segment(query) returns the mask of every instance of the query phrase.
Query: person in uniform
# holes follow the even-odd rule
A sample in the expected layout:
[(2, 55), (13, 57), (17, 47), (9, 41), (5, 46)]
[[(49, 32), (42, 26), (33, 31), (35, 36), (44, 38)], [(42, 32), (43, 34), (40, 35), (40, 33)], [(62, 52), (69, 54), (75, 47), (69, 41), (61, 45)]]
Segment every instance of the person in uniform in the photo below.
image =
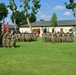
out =
[(7, 32), (7, 46), (10, 47), (11, 35), (11, 33), (9, 32)]
[(56, 33), (52, 33), (51, 38), (51, 42), (54, 43), (56, 42), (56, 38), (54, 37), (56, 37)]
[(2, 39), (2, 46), (5, 47), (6, 47), (7, 39), (7, 33), (4, 33)]
[(60, 33), (58, 31), (56, 34), (56, 42), (59, 43), (60, 41)]
[(15, 38), (15, 34), (14, 33), (11, 37), (11, 42), (12, 48), (14, 48), (16, 44)]

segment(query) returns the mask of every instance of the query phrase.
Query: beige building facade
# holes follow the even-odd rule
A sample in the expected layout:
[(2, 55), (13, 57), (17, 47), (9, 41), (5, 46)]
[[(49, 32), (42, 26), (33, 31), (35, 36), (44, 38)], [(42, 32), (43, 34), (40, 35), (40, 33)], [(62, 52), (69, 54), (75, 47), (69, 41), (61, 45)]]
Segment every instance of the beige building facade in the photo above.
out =
[[(48, 32), (52, 32), (50, 33), (55, 32), (61, 32), (68, 33), (66, 32), (73, 33), (74, 33), (75, 36), (75, 27), (74, 20), (60, 20), (62, 21), (58, 21), (58, 25), (55, 27), (51, 27), (50, 21), (40, 21), (32, 23), (31, 24), (33, 32), (39, 32), (39, 34), (41, 37), (44, 32), (45, 29), (47, 33)], [(22, 25), (19, 30), (20, 30), (21, 33), (25, 33), (26, 32), (30, 33), (30, 27), (29, 29), (28, 25)]]

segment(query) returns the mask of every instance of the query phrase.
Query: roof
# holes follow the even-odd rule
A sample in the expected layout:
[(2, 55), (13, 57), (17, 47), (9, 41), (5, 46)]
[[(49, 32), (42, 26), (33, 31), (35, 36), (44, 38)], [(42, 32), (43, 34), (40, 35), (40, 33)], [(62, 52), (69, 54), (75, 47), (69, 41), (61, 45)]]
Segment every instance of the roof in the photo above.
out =
[(75, 25), (75, 21), (73, 20), (60, 20), (62, 21), (58, 21), (58, 25), (60, 26), (65, 25), (63, 26), (69, 25), (70, 26)]
[[(45, 27), (43, 26), (47, 27), (45, 26), (50, 26), (50, 21), (38, 21), (30, 24), (32, 25), (30, 26), (35, 27)], [(73, 20), (61, 20), (57, 22), (58, 24), (58, 26), (71, 26), (75, 25), (75, 21)], [(28, 27), (28, 24), (24, 25), (20, 26), (22, 27)]]
[(9, 28), (14, 28), (14, 25), (9, 25)]
[[(15, 28), (14, 25), (9, 25), (9, 28)], [(16, 28), (18, 28), (17, 25)]]

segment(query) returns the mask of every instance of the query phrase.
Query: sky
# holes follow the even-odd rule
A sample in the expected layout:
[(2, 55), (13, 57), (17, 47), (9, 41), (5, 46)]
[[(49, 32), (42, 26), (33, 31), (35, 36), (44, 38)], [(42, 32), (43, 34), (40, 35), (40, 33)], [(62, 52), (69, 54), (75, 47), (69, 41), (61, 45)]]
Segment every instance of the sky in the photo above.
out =
[[(66, 9), (65, 4), (63, 3), (67, 2), (69, 5), (69, 0), (41, 0), (40, 2), (41, 6), (39, 10), (38, 8), (38, 13), (36, 14), (37, 20), (38, 22), (41, 18), (42, 19), (45, 21), (50, 21), (51, 18), (54, 12), (55, 12), (58, 18), (58, 20), (74, 20), (74, 16), (73, 15), (72, 10)], [(6, 19), (5, 20), (5, 21), (9, 21), (10, 24), (13, 24), (10, 18), (10, 17), (12, 13), (8, 8), (9, 12), (9, 13)], [(9, 0), (0, 0), (0, 4), (1, 2), (6, 4), (7, 6), (9, 4)], [(16, 3), (18, 7), (18, 11), (19, 9), (21, 12), (21, 8), (19, 8), (19, 5), (22, 3), (18, 2), (21, 0), (15, 0)], [(76, 2), (76, 0), (73, 1)]]

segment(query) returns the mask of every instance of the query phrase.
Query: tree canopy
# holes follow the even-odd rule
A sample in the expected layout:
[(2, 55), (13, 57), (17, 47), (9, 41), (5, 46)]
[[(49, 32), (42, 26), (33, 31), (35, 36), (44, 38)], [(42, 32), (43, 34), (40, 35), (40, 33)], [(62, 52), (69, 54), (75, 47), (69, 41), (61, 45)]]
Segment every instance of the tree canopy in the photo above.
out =
[(6, 5), (4, 3), (0, 3), (0, 22), (3, 18), (7, 17), (8, 11)]
[(74, 28), (75, 32), (75, 38), (76, 36), (76, 8), (75, 10), (76, 6), (76, 3), (74, 3), (74, 0), (69, 0), (70, 4), (68, 4), (65, 2), (66, 7), (67, 9), (71, 9), (73, 13), (75, 20), (75, 30)]
[(57, 16), (55, 12), (52, 16), (51, 20), (50, 21), (52, 27), (56, 27), (57, 25)]
[(31, 14), (31, 17), (29, 19), (30, 23), (35, 22), (36, 21), (36, 17), (35, 14)]
[[(40, 0), (31, 0), (33, 1), (29, 0), (20, 0), (22, 3), (23, 4), (19, 6), (22, 7), (23, 5), (23, 9), (22, 12), (20, 12), (17, 10), (17, 6), (15, 2), (15, 0), (9, 0), (9, 5), (8, 6), (12, 12), (12, 17), (11, 15), (12, 20), (15, 25), (15, 31), (16, 29), (16, 25), (17, 23), (18, 27), (22, 24), (26, 23), (24, 24), (28, 23), (29, 27), (31, 28), (30, 24), (31, 22), (35, 22), (36, 21), (36, 17), (35, 14), (37, 14), (39, 7), (40, 9), (40, 3), (39, 5)], [(32, 6), (31, 7), (30, 2), (32, 2)], [(29, 12), (30, 10), (30, 14)]]
[[(21, 0), (19, 1), (23, 2), (24, 6), (23, 5), (24, 9), (23, 11), (26, 15), (26, 19), (32, 33), (32, 28), (30, 24), (30, 17), (33, 15), (37, 14), (38, 10), (39, 9), (41, 5), (39, 4), (40, 2), (40, 0), (31, 0), (33, 1), (29, 0)], [(31, 1), (31, 3), (33, 4), (29, 5)], [(21, 6), (22, 6), (22, 5), (21, 4)], [(29, 13), (29, 11), (30, 11), (30, 12)]]
[(9, 0), (9, 5), (8, 6), (9, 8), (12, 12), (12, 17), (14, 24), (15, 28), (15, 32), (16, 30), (17, 32), (16, 23), (17, 25), (15, 17), (15, 12), (17, 12), (17, 6), (14, 0)]
[[(19, 27), (24, 24), (27, 24), (26, 16), (23, 12), (17, 11), (15, 12), (13, 12), (15, 13), (11, 15), (12, 22), (14, 23), (13, 16), (14, 15), (15, 20), (16, 18), (16, 23), (18, 27)], [(36, 17), (33, 13), (30, 18), (29, 17), (30, 23), (31, 23), (36, 21)]]
[(2, 23), (0, 23), (0, 35), (1, 33), (1, 27)]
[(20, 27), (20, 26), (22, 23), (22, 22), (25, 18), (25, 16), (23, 12), (15, 11), (17, 12), (14, 12), (11, 16), (12, 21), (14, 24), (13, 14), (16, 21), (17, 26)]
[(74, 0), (69, 0), (70, 4), (67, 4), (65, 1), (66, 8), (68, 9), (72, 9), (73, 13), (74, 11), (75, 13), (76, 3), (74, 3)]

